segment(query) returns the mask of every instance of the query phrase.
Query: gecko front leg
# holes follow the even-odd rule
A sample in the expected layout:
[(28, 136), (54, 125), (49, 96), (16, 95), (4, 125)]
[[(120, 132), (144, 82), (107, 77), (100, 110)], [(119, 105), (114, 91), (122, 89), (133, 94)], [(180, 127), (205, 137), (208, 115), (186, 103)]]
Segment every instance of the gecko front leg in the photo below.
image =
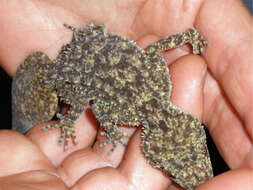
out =
[[(115, 114), (110, 108), (109, 110), (104, 107), (104, 105), (97, 102), (94, 102), (93, 106), (92, 104), (92, 110), (100, 124), (104, 129), (100, 134), (108, 139), (99, 145), (100, 147), (104, 147), (107, 145), (112, 143), (112, 147), (110, 151), (108, 153), (109, 155), (113, 153), (113, 152), (116, 148), (118, 144), (123, 144), (121, 145), (126, 146), (126, 140), (129, 136), (128, 134), (120, 130), (121, 129), (117, 126), (123, 124), (122, 121), (119, 120), (119, 118), (115, 119)], [(106, 113), (106, 114), (104, 113), (105, 111)]]
[(79, 117), (86, 109), (89, 105), (89, 100), (83, 95), (82, 90), (82, 89), (76, 87), (69, 84), (64, 83), (64, 84), (57, 85), (58, 91), (58, 95), (60, 96), (60, 100), (69, 105), (70, 105), (70, 107), (66, 114), (62, 115), (63, 114), (57, 114), (57, 116), (59, 120), (58, 122), (54, 124), (50, 124), (44, 127), (43, 126), (43, 131), (50, 129), (60, 128), (61, 130), (61, 135), (59, 141), (58, 140), (60, 147), (64, 142), (64, 150), (68, 150), (70, 139), (72, 138), (75, 144), (78, 144), (78, 139), (77, 141), (75, 126), (74, 126), (76, 121)]

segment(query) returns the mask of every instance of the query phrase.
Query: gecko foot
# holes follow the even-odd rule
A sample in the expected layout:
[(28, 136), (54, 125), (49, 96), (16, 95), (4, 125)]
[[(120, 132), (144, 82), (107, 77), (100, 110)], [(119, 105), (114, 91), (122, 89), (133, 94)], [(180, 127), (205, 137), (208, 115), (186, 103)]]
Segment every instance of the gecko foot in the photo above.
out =
[(205, 54), (205, 50), (204, 46), (208, 46), (208, 43), (204, 36), (199, 33), (194, 27), (193, 27), (189, 29), (186, 33), (190, 40), (190, 44), (192, 45), (193, 49), (193, 54), (199, 54), (203, 55)]
[(105, 147), (107, 145), (112, 143), (112, 147), (108, 153), (108, 155), (111, 155), (114, 151), (116, 148), (118, 144), (123, 144), (121, 145), (126, 146), (127, 144), (125, 140), (125, 139), (129, 137), (129, 135), (123, 132), (116, 128), (116, 130), (114, 130), (114, 132), (110, 134), (105, 131), (102, 131), (100, 134), (103, 136), (107, 137), (107, 140), (100, 144), (98, 145), (101, 147)]
[(59, 146), (62, 146), (64, 142), (64, 150), (67, 151), (69, 147), (70, 139), (72, 138), (74, 142), (74, 144), (78, 144), (78, 141), (76, 136), (76, 132), (74, 126), (74, 122), (69, 119), (65, 118), (64, 119), (60, 119), (58, 123), (52, 124), (50, 124), (42, 128), (43, 131), (47, 131), (49, 129), (56, 129), (61, 128), (61, 134), (60, 138), (58, 142)]

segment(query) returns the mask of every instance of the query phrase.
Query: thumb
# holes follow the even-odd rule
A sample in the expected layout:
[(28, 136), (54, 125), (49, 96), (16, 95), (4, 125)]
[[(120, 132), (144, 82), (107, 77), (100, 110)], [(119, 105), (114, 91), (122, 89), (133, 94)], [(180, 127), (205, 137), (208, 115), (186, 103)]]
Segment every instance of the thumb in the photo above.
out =
[(214, 190), (212, 189), (219, 190), (227, 189), (240, 190), (252, 190), (253, 184), (253, 169), (242, 168), (240, 169), (232, 170), (222, 174), (215, 177), (211, 180), (203, 184), (198, 188), (195, 190)]

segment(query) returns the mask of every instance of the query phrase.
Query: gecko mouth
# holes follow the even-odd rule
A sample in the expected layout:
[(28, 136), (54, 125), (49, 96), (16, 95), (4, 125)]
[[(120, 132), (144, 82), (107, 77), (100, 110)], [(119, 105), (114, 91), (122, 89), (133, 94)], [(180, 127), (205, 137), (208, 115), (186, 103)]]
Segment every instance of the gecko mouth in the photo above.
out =
[(71, 105), (68, 104), (63, 101), (62, 101), (58, 99), (59, 100), (58, 103), (57, 109), (52, 119), (51, 120), (51, 121), (55, 121), (59, 120), (59, 117), (56, 115), (66, 115), (69, 110), (70, 110), (71, 106)]
[[(58, 114), (59, 116), (59, 114), (63, 116), (67, 114), (67, 112), (71, 109), (71, 105), (66, 103), (66, 102), (63, 101), (58, 98), (58, 102), (57, 109), (53, 117), (50, 121), (55, 121), (59, 120)], [(94, 100), (90, 100), (89, 103), (90, 108), (94, 102), (92, 101)]]

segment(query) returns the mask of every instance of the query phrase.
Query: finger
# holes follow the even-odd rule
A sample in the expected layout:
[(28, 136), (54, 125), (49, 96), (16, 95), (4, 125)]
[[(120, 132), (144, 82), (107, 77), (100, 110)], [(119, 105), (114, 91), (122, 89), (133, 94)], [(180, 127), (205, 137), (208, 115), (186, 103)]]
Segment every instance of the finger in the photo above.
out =
[(232, 171), (227, 172), (215, 177), (209, 181), (203, 184), (198, 188), (195, 190), (214, 190), (212, 189), (219, 190), (223, 190), (225, 186), (226, 189), (241, 190), (251, 190), (253, 186), (253, 170), (244, 168), (245, 169), (230, 170)]
[[(253, 167), (252, 157), (253, 158), (252, 140), (253, 138), (253, 120), (252, 116), (253, 112), (252, 107), (253, 85), (252, 80), (253, 72), (252, 61), (253, 63), (252, 50), (253, 37), (252, 24), (252, 17), (244, 5), (242, 1), (230, 0), (229, 3), (226, 1), (204, 1), (196, 20), (196, 26), (206, 37), (210, 44), (207, 50), (206, 56), (208, 67), (211, 73), (207, 78), (204, 93), (205, 93), (204, 122), (208, 128), (221, 154), (231, 168), (246, 167)], [(208, 19), (208, 24), (205, 23)]]
[(90, 148), (94, 142), (97, 132), (97, 124), (95, 119), (90, 109), (88, 109), (82, 114), (80, 116), (75, 125), (76, 135), (77, 133), (78, 144), (74, 144), (72, 140), (69, 145), (69, 149), (66, 151), (64, 151), (64, 145), (60, 146), (58, 142), (60, 138), (61, 133), (61, 129), (50, 129), (46, 131), (43, 131), (42, 128), (47, 124), (41, 124), (33, 128), (28, 132), (27, 137), (37, 145), (42, 151), (50, 160), (54, 165), (54, 166), (58, 166), (66, 157), (75, 151), (81, 149), (86, 148)]
[(1, 165), (0, 176), (4, 176), (16, 174), (21, 172), (25, 172), (35, 170), (43, 170), (56, 175), (56, 171), (51, 163), (44, 154), (40, 151), (36, 145), (35, 145), (29, 140), (24, 136), (14, 131), (2, 130), (0, 133), (0, 150), (1, 148), (0, 161)]
[[(79, 179), (88, 174), (94, 170), (101, 169), (107, 167), (117, 167), (120, 162), (124, 153), (125, 147), (121, 146), (123, 145), (118, 145), (118, 146), (109, 156), (108, 152), (109, 152), (112, 145), (110, 145), (110, 144), (105, 147), (101, 147), (98, 145), (102, 142), (100, 140), (96, 140), (94, 146), (92, 147), (89, 146), (78, 150), (73, 152), (66, 157), (64, 159), (61, 163), (57, 169), (58, 174), (60, 175), (64, 182), (70, 186), (71, 186), (76, 183)], [(136, 129), (130, 129), (129, 134), (130, 132)], [(100, 137), (101, 140), (104, 137)]]
[(227, 98), (224, 98), (224, 93), (219, 87), (216, 80), (208, 73), (204, 91), (205, 96), (204, 103), (204, 122), (208, 128), (209, 132), (214, 140), (217, 147), (223, 158), (230, 167), (230, 168), (249, 167), (253, 168), (253, 154), (252, 141), (246, 129), (242, 120), (238, 117), (238, 113), (236, 112)]
[(174, 63), (170, 67), (170, 72), (171, 78), (173, 85), (172, 94), (171, 98), (173, 103), (183, 110), (196, 116), (202, 121), (203, 107), (203, 91), (206, 75), (206, 65), (204, 59), (199, 56), (195, 55), (189, 55), (183, 57), (179, 59)]
[[(76, 16), (74, 12), (69, 10), (70, 5), (68, 1), (57, 3), (57, 2), (53, 5), (44, 1), (33, 1), (15, 0), (11, 3), (8, 1), (0, 1), (0, 15), (1, 31), (0, 40), (2, 44), (7, 44), (4, 46), (0, 46), (0, 55), (1, 63), (3, 67), (9, 75), (13, 76), (18, 66), (25, 58), (29, 54), (37, 50), (43, 51), (51, 58), (55, 58), (61, 46), (69, 41), (72, 33), (63, 26), (63, 22), (71, 22), (73, 24), (78, 23), (82, 23), (80, 16)], [(26, 19), (19, 19), (24, 18)]]
[[(138, 189), (157, 189), (157, 190), (166, 188), (170, 182), (166, 176), (162, 175), (160, 171), (153, 169), (147, 162), (143, 156), (140, 149), (140, 132), (135, 133), (135, 134), (129, 145), (128, 149), (131, 154), (127, 151), (125, 155), (124, 164), (120, 164), (118, 168), (116, 169), (112, 167), (105, 167), (98, 169), (92, 171), (81, 177), (78, 181), (73, 187), (73, 189), (101, 189), (101, 188), (114, 190), (121, 189), (129, 189), (133, 188)], [(162, 177), (165, 180), (161, 180)], [(153, 183), (156, 182), (156, 184)]]
[(169, 186), (171, 182), (167, 176), (166, 176), (160, 171), (154, 168), (148, 163), (141, 150), (141, 130), (137, 130), (134, 134), (130, 141), (122, 163), (120, 164), (118, 168), (121, 174), (127, 178), (130, 183), (134, 185), (137, 189), (142, 189), (144, 184), (145, 184), (146, 189), (164, 189)]
[(37, 171), (31, 171), (3, 177), (0, 177), (0, 186), (1, 190), (26, 190), (34, 189), (59, 190), (68, 190), (69, 188), (64, 184), (60, 178), (46, 171), (41, 171), (35, 170)]
[[(208, 66), (214, 78), (218, 83), (224, 94), (224, 98), (227, 98), (232, 107), (237, 113), (240, 118), (244, 123), (247, 133), (252, 140), (253, 137), (253, 132), (252, 128), (253, 120), (252, 116), (253, 112), (252, 107), (253, 83), (252, 84), (253, 66), (251, 63), (253, 62), (252, 51), (253, 36), (252, 23), (252, 17), (246, 7), (244, 6), (242, 1), (230, 0), (228, 4), (227, 1), (213, 0), (215, 1), (204, 1), (196, 20), (196, 25), (206, 37), (210, 43), (210, 47), (207, 50), (206, 58), (207, 60)], [(209, 97), (213, 99), (217, 98), (219, 94), (212, 93), (213, 97)], [(208, 24), (205, 23), (208, 19)], [(212, 91), (212, 88), (208, 89)]]
[(86, 149), (81, 149), (73, 153), (66, 158), (57, 169), (57, 171), (61, 178), (68, 186), (72, 186), (74, 184), (83, 176), (94, 170), (95, 170), (106, 167), (112, 167), (111, 163), (105, 159), (99, 154), (95, 152), (90, 148), (84, 148)]
[[(204, 36), (206, 37), (210, 44), (210, 48), (207, 48), (207, 53), (206, 57), (209, 63), (212, 68), (213, 73), (221, 74), (220, 72), (224, 70), (225, 63), (217, 65), (220, 60), (231, 58), (234, 53), (240, 51), (245, 51), (245, 49), (241, 50), (241, 46), (250, 45), (249, 41), (252, 41), (252, 17), (250, 13), (242, 1), (230, 0), (228, 4), (226, 0), (214, 0), (212, 1), (203, 1), (203, 3), (196, 18), (195, 26), (200, 29)], [(232, 58), (230, 61), (234, 61)], [(237, 47), (240, 46), (240, 48)]]
[(107, 167), (96, 170), (95, 170), (82, 177), (72, 188), (74, 190), (89, 189), (100, 190), (101, 188), (104, 189), (117, 190), (119, 189), (124, 190), (133, 189), (134, 187), (128, 183), (127, 179), (118, 172), (119, 171), (114, 168), (110, 167)]

